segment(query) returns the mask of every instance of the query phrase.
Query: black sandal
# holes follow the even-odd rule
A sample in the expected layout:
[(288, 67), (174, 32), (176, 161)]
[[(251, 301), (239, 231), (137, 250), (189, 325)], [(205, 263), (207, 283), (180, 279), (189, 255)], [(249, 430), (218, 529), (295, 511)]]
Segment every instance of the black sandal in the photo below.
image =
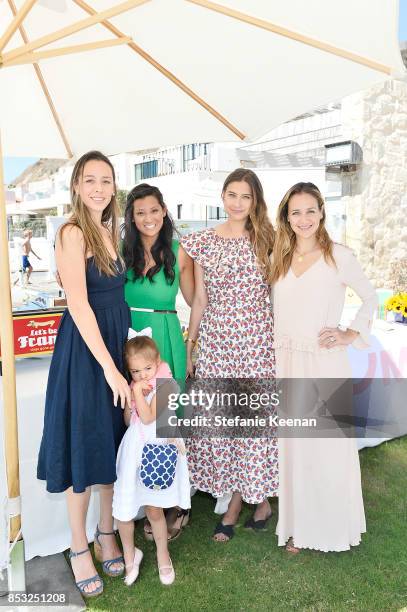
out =
[(254, 517), (254, 513), (244, 524), (244, 528), (248, 529), (252, 529), (255, 531), (261, 531), (266, 530), (267, 523), (270, 519), (272, 515), (272, 513), (270, 513), (266, 518), (266, 519), (255, 520)]
[[(231, 540), (234, 536), (234, 525), (230, 525), (230, 524), (225, 525), (221, 522), (219, 522), (216, 526), (213, 535), (212, 539), (216, 542), (227, 542)], [(225, 540), (217, 540), (213, 537), (217, 535), (218, 534), (222, 534), (224, 535), (229, 539)]]

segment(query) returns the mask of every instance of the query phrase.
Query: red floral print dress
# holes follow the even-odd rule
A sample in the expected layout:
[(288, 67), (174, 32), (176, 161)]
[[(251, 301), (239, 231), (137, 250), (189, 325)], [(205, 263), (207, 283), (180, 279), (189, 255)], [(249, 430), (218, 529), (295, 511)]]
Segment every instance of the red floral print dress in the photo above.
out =
[[(181, 243), (186, 252), (203, 268), (208, 302), (200, 324), (198, 356), (196, 367), (196, 378), (245, 378), (268, 379), (275, 378), (275, 359), (273, 347), (273, 321), (269, 295), (269, 288), (260, 270), (249, 238), (226, 239), (218, 235), (213, 227), (184, 237)], [(241, 492), (244, 502), (259, 503), (268, 497), (277, 495), (278, 481), (278, 455), (276, 438), (212, 438), (192, 438), (188, 440), (188, 460), (192, 485), (199, 490), (210, 493), (217, 498), (235, 492)]]

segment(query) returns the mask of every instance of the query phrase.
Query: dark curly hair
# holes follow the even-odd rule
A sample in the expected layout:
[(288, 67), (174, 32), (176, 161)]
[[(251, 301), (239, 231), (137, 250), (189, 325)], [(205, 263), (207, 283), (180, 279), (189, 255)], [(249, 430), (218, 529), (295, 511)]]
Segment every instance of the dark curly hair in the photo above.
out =
[(134, 274), (133, 279), (133, 283), (136, 279), (143, 278), (143, 272), (145, 265), (145, 255), (140, 233), (135, 224), (134, 219), (134, 202), (139, 199), (142, 199), (148, 196), (153, 196), (162, 208), (166, 210), (166, 214), (163, 219), (163, 225), (154, 244), (151, 249), (151, 254), (155, 263), (147, 272), (146, 277), (152, 282), (154, 282), (154, 276), (163, 266), (165, 276), (168, 284), (173, 284), (175, 277), (174, 267), (176, 259), (172, 249), (172, 241), (174, 234), (177, 234), (173, 221), (165, 205), (161, 191), (157, 187), (143, 183), (133, 188), (127, 195), (125, 214), (125, 221), (122, 227), (123, 245), (123, 256), (127, 270), (132, 270)]

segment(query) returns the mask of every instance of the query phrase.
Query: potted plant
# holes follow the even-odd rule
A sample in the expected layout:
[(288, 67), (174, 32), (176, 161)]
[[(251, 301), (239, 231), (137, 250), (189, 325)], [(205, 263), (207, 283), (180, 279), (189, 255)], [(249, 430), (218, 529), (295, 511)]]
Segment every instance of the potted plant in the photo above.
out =
[(407, 324), (407, 293), (401, 293), (401, 292), (391, 296), (386, 300), (385, 305), (386, 311), (391, 311), (395, 313), (394, 317), (396, 322)]

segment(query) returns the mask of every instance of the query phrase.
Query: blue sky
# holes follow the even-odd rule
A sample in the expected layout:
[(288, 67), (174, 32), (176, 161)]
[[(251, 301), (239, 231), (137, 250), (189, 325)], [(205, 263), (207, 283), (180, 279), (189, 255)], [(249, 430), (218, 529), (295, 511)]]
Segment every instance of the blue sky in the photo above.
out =
[[(4, 159), (4, 170), (5, 182), (8, 183), (18, 176), (26, 167), (35, 162), (37, 158), (31, 158), (27, 157), (15, 158), (10, 157)], [(407, 41), (407, 0), (400, 0), (399, 36), (399, 39), (403, 41)]]
[(5, 157), (4, 160), (4, 177), (6, 185), (19, 176), (23, 171), (27, 167), (35, 162), (39, 158), (21, 157)]
[(403, 41), (407, 41), (407, 0), (400, 0), (399, 26), (399, 39)]

